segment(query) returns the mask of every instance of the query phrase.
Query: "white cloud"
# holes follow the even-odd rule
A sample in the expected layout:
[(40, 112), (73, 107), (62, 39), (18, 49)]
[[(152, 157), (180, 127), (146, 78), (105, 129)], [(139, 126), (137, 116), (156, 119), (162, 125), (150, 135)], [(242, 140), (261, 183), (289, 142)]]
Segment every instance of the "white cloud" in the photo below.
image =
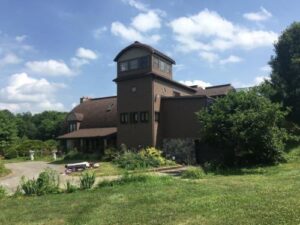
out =
[(150, 35), (145, 35), (135, 29), (136, 28), (131, 27), (127, 27), (121, 23), (117, 21), (118, 22), (113, 22), (111, 26), (111, 32), (116, 36), (120, 37), (125, 40), (128, 41), (132, 42), (133, 41), (137, 41), (150, 43), (154, 43), (158, 42), (161, 38), (160, 36), (156, 34)]
[(74, 68), (78, 69), (84, 65), (89, 64), (89, 61), (86, 59), (74, 57), (72, 58), (71, 59), (71, 66)]
[(94, 60), (98, 58), (97, 54), (93, 51), (92, 50), (80, 47), (80, 48), (77, 49), (76, 56), (80, 58), (91, 60)]
[(145, 11), (145, 12), (149, 10), (147, 5), (143, 4), (143, 3), (136, 0), (122, 0), (123, 2), (141, 11)]
[(225, 65), (223, 64), (233, 63), (237, 63), (242, 61), (242, 59), (240, 57), (233, 55), (228, 56), (230, 57), (220, 60), (220, 64), (221, 64)]
[(218, 60), (219, 58), (220, 57), (216, 54), (211, 52), (200, 52), (199, 55), (202, 59), (210, 63), (212, 63)]
[(174, 38), (178, 43), (177, 49), (183, 52), (200, 51), (223, 51), (228, 49), (237, 48), (250, 49), (272, 45), (278, 39), (278, 34), (272, 31), (258, 30), (251, 29), (237, 25), (222, 17), (216, 12), (205, 9), (197, 14), (186, 17), (182, 17), (172, 20), (169, 24), (174, 34)]
[(187, 80), (185, 81), (179, 81), (179, 82), (188, 86), (192, 86), (195, 85), (199, 86), (203, 88), (210, 86), (213, 86), (208, 82), (207, 82), (200, 80)]
[(270, 77), (268, 76), (258, 76), (254, 78), (251, 82), (247, 83), (242, 82), (238, 81), (233, 81), (232, 84), (235, 88), (244, 88), (251, 87), (259, 85), (265, 81), (268, 80), (270, 80)]
[(138, 30), (142, 32), (146, 32), (151, 30), (154, 29), (159, 29), (161, 26), (161, 20), (157, 13), (154, 12), (154, 11), (150, 11), (147, 13), (141, 13), (132, 19), (132, 21), (131, 25)]
[(21, 36), (16, 36), (15, 39), (17, 42), (23, 42), (27, 37), (27, 35), (19, 35)]
[(243, 17), (247, 19), (247, 20), (254, 21), (263, 21), (267, 20), (272, 17), (272, 14), (264, 8), (262, 7), (260, 7), (260, 11), (256, 12), (252, 12), (243, 14)]
[(32, 72), (43, 75), (58, 76), (60, 75), (69, 76), (73, 75), (73, 73), (71, 69), (62, 61), (58, 61), (51, 59), (50, 60), (44, 61), (31, 61), (26, 63), (26, 67), (32, 71)]
[(102, 26), (104, 27), (101, 27), (97, 29), (94, 30), (93, 33), (94, 38), (98, 39), (102, 37), (103, 34), (107, 31), (107, 27), (106, 26)]
[(264, 82), (265, 81), (269, 81), (271, 78), (268, 76), (257, 76), (256, 78), (255, 76), (254, 83), (256, 85), (258, 85)]
[(270, 73), (272, 70), (272, 68), (268, 65), (266, 65), (260, 68), (260, 70), (264, 72)]
[(0, 67), (3, 67), (10, 64), (17, 64), (21, 62), (22, 60), (16, 55), (12, 53), (10, 53), (6, 54), (3, 58), (0, 59)]
[(36, 79), (31, 77), (25, 73), (19, 73), (17, 74), (13, 74), (10, 78), (8, 85), (0, 90), (0, 108), (6, 108), (15, 112), (23, 111), (39, 112), (45, 110), (64, 110), (64, 107), (62, 103), (56, 101), (55, 96), (55, 92), (59, 89), (66, 87), (64, 84), (55, 83), (51, 83), (45, 79)]

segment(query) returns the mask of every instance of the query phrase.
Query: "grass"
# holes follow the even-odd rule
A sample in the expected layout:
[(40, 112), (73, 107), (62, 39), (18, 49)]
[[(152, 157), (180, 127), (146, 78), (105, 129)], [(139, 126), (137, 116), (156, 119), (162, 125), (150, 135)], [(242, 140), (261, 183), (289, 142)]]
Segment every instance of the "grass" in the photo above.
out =
[(3, 160), (0, 159), (0, 177), (2, 177), (8, 175), (11, 171), (9, 169), (5, 168)]
[(20, 224), (25, 225), (36, 224), (60, 225), (65, 224), (84, 225), (99, 224), (111, 225), (122, 224), (201, 224), (224, 224), (228, 225), (235, 224), (263, 224), (267, 225), (278, 224), (300, 224), (300, 158), (296, 155), (300, 152), (300, 148), (290, 154), (297, 154), (291, 158), (288, 163), (262, 168), (245, 169), (243, 174), (209, 174), (198, 180), (183, 179), (166, 176), (148, 176), (148, 178), (126, 179), (121, 182), (105, 183), (96, 189), (88, 191), (80, 191), (69, 194), (56, 194), (39, 197), (33, 197), (5, 198), (0, 201), (0, 224)]

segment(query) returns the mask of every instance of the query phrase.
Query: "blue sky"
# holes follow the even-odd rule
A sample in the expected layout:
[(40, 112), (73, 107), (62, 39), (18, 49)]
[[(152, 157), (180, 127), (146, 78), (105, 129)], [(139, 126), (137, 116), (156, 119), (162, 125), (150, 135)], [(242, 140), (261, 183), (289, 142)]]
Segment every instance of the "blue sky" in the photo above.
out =
[(113, 59), (120, 50), (136, 40), (149, 44), (171, 56), (176, 62), (173, 72), (175, 79), (189, 85), (196, 84), (204, 86), (231, 83), (238, 88), (257, 84), (269, 76), (270, 70), (267, 64), (273, 52), (273, 45), (282, 31), (294, 21), (300, 21), (300, 2), (296, 0), (256, 0), (246, 1), (188, 0), (141, 1), (135, 0), (88, 1), (70, 0), (34, 1), (0, 0), (0, 109), (8, 109), (15, 112), (53, 110), (68, 111), (78, 102), (81, 96), (100, 97), (116, 95), (116, 86), (112, 81), (116, 75), (116, 68)]

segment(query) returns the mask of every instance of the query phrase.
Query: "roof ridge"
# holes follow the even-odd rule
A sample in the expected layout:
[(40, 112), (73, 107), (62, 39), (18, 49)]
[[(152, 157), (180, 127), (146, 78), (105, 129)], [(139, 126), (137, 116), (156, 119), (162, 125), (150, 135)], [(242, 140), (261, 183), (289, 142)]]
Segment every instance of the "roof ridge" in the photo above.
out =
[(206, 86), (204, 90), (207, 89), (215, 88), (218, 87), (231, 86), (231, 84), (229, 83), (227, 84), (216, 85), (207, 87)]

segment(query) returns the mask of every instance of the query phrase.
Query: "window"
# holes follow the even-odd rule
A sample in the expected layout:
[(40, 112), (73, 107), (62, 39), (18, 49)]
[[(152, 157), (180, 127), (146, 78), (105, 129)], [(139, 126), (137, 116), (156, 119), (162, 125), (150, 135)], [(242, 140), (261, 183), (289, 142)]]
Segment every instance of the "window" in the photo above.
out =
[(149, 65), (149, 56), (143, 56), (145, 57), (141, 57), (139, 60), (139, 68), (147, 68)]
[(69, 124), (69, 131), (72, 132), (76, 130), (77, 130), (77, 126), (76, 122), (73, 122)]
[(124, 61), (126, 62), (120, 62), (119, 66), (120, 64), (120, 70), (121, 72), (129, 70), (128, 69), (128, 61)]
[(128, 113), (121, 113), (120, 116), (120, 123), (123, 124), (127, 124), (129, 120), (128, 115)]
[(157, 57), (153, 57), (153, 67), (155, 68), (159, 68), (159, 59)]
[(168, 63), (156, 57), (153, 57), (153, 68), (159, 69), (161, 71), (167, 73), (171, 73), (171, 65)]
[(160, 60), (159, 63), (159, 68), (163, 73), (165, 70), (165, 63), (164, 62)]
[(137, 112), (134, 112), (130, 113), (130, 122), (133, 123), (137, 123), (139, 120), (139, 114)]
[(138, 64), (138, 59), (133, 59), (135, 60), (130, 60), (129, 63), (129, 69), (132, 70), (138, 69), (139, 65)]
[(140, 112), (140, 121), (145, 123), (146, 122), (150, 121), (149, 120), (149, 112), (145, 112), (147, 111), (143, 112)]
[(126, 71), (140, 69), (147, 68), (149, 65), (149, 56), (144, 56), (142, 57), (133, 59), (121, 62), (119, 62), (119, 67), (120, 72), (124, 72)]
[(155, 121), (158, 122), (160, 121), (160, 112), (155, 112)]

